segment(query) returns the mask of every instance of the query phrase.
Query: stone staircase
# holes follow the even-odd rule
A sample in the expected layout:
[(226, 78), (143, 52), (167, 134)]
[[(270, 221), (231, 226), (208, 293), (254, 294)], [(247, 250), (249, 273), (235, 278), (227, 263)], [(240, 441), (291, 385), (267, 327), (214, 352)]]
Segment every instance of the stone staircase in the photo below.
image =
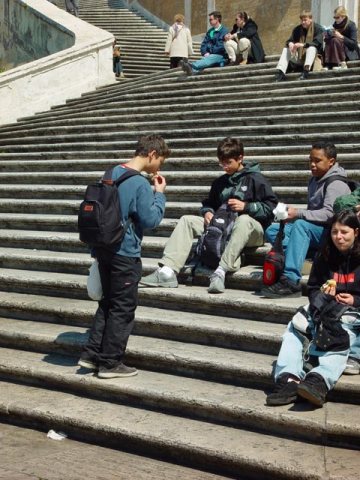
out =
[(164, 135), (173, 152), (163, 169), (168, 183), (166, 217), (158, 228), (148, 232), (143, 243), (143, 273), (151, 273), (178, 218), (185, 213), (196, 213), (214, 178), (221, 174), (215, 154), (217, 141), (229, 134), (243, 139), (247, 161), (258, 161), (280, 199), (296, 204), (305, 203), (308, 174), (307, 156), (313, 140), (332, 138), (339, 149), (339, 161), (354, 179), (360, 180), (359, 163), (359, 83), (360, 62), (349, 63), (349, 70), (314, 74), (308, 82), (298, 82), (294, 73), (286, 83), (273, 83), (274, 62), (252, 66), (215, 68), (188, 79), (178, 70), (152, 73), (128, 82), (108, 86), (35, 116), (0, 128), (0, 386), (0, 415), (3, 420), (45, 430), (52, 428), (64, 430), (73, 437), (165, 459), (234, 478), (249, 479), (358, 479), (360, 434), (359, 424), (360, 376), (342, 376), (323, 409), (314, 410), (305, 404), (275, 408), (265, 407), (265, 393), (271, 385), (271, 374), (284, 328), (297, 307), (307, 302), (306, 298), (271, 301), (255, 295), (261, 284), (261, 264), (266, 247), (246, 250), (243, 269), (228, 278), (225, 294), (207, 295), (207, 271), (199, 271), (193, 279), (184, 271), (179, 289), (140, 289), (135, 332), (130, 338), (126, 361), (140, 370), (138, 377), (103, 381), (75, 366), (97, 305), (86, 298), (86, 275), (92, 259), (76, 234), (77, 210), (86, 185), (100, 177), (106, 167), (131, 158), (138, 135), (154, 132)]
[[(164, 55), (164, 50), (167, 34), (165, 30), (160, 27), (153, 24), (134, 8), (128, 9), (122, 0), (81, 0), (80, 5), (80, 18), (85, 21), (110, 32), (115, 36), (121, 49), (121, 61), (124, 68), (126, 79), (130, 79), (168, 69), (169, 67), (169, 58)], [(199, 53), (200, 43), (194, 41), (194, 55), (192, 59), (199, 58)], [(56, 4), (61, 8), (64, 8), (64, 0), (56, 0)]]

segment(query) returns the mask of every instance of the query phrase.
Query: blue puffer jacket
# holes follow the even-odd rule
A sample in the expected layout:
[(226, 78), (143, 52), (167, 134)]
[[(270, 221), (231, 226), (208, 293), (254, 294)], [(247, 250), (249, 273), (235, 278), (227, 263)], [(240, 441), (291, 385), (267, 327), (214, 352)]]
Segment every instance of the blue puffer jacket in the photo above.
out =
[(228, 29), (221, 24), (221, 28), (217, 31), (215, 31), (212, 39), (210, 36), (210, 32), (215, 28), (210, 28), (207, 32), (202, 42), (200, 50), (203, 57), (206, 53), (222, 55), (222, 56), (227, 57), (227, 54), (224, 45), (224, 36), (228, 33)]

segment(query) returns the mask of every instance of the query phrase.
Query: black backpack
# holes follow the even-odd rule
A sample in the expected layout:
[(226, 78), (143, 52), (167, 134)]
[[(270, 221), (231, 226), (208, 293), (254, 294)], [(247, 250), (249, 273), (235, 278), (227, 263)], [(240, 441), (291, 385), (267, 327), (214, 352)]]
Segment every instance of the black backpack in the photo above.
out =
[(89, 185), (86, 190), (84, 200), (81, 204), (78, 219), (78, 227), (80, 240), (92, 247), (111, 248), (122, 241), (131, 221), (131, 219), (123, 223), (118, 191), (118, 186), (128, 178), (140, 173), (131, 169), (128, 170), (116, 180), (112, 180), (113, 167), (105, 172), (104, 176), (99, 182)]
[(196, 255), (199, 261), (203, 264), (214, 269), (218, 267), (221, 256), (225, 248), (227, 242), (231, 234), (233, 226), (238, 214), (230, 209), (225, 201), (216, 211), (209, 224), (205, 229), (196, 246)]
[(264, 285), (268, 286), (272, 285), (278, 281), (284, 269), (285, 263), (285, 256), (282, 243), (284, 236), (284, 229), (285, 225), (284, 221), (280, 221), (280, 226), (272, 248), (265, 256), (263, 268), (263, 281)]

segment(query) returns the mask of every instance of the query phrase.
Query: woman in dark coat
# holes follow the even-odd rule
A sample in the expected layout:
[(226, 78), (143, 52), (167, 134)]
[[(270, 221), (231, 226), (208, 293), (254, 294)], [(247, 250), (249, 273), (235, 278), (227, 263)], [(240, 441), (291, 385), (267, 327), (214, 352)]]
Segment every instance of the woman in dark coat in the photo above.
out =
[(225, 47), (230, 59), (230, 64), (236, 64), (236, 55), (240, 54), (242, 58), (240, 64), (253, 63), (260, 63), (264, 62), (265, 54), (258, 32), (257, 24), (250, 18), (246, 12), (239, 12), (236, 17), (236, 21), (231, 32), (225, 36)]
[(346, 9), (339, 5), (334, 12), (334, 17), (335, 21), (332, 29), (327, 30), (324, 36), (325, 46), (325, 65), (331, 68), (335, 66), (341, 68), (347, 68), (346, 60), (358, 60), (360, 57), (360, 53), (357, 40), (357, 28), (354, 22), (348, 18)]

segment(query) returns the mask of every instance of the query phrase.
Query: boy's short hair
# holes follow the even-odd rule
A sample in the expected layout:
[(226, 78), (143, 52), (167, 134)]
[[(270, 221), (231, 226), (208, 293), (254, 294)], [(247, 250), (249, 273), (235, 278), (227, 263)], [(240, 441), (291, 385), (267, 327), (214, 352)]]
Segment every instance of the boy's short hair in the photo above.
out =
[(216, 19), (218, 19), (221, 24), (222, 16), (222, 15), (220, 11), (214, 11), (210, 13), (209, 12), (209, 17), (212, 16)]
[(244, 149), (243, 144), (238, 138), (227, 137), (219, 142), (217, 149), (217, 155), (219, 160), (222, 161), (231, 159), (235, 158), (236, 159), (240, 156), (244, 156)]
[(312, 19), (313, 17), (313, 15), (311, 11), (307, 10), (303, 10), (300, 15), (299, 17), (301, 20), (305, 17), (307, 17)]
[(140, 137), (136, 146), (135, 152), (135, 156), (147, 156), (150, 152), (155, 150), (158, 156), (166, 158), (170, 156), (171, 152), (164, 139), (159, 135), (154, 134)]
[(334, 158), (336, 161), (337, 155), (337, 151), (336, 147), (333, 143), (324, 141), (320, 141), (318, 142), (317, 142), (312, 145), (312, 149), (316, 149), (318, 150), (322, 149), (328, 159)]

